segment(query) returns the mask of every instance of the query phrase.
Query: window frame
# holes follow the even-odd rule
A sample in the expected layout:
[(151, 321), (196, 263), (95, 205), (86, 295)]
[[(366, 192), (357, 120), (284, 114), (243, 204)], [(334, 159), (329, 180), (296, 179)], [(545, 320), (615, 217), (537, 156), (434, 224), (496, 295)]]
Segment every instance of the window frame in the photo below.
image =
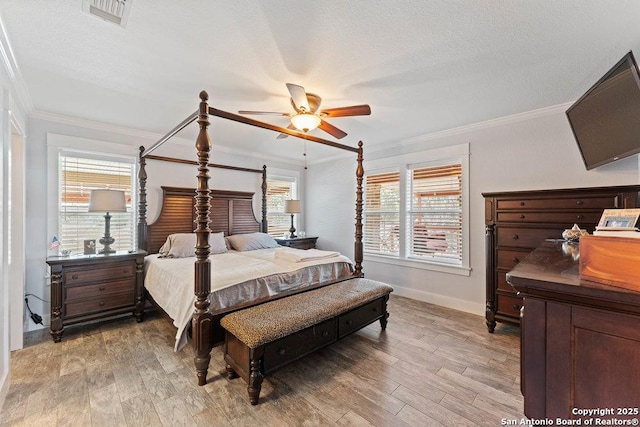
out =
[[(391, 170), (398, 170), (400, 174), (400, 232), (401, 236), (398, 256), (364, 251), (364, 261), (382, 263), (468, 276), (470, 275), (469, 254), (470, 249), (469, 230), (469, 143), (462, 144), (372, 160), (365, 162), (365, 196), (366, 194), (366, 177), (373, 174), (389, 172)], [(462, 244), (461, 265), (457, 265), (425, 259), (417, 259), (409, 255), (408, 246), (411, 243), (406, 241), (410, 203), (407, 192), (408, 180), (408, 170), (420, 167), (450, 164), (458, 161), (462, 167), (462, 210), (461, 214), (462, 228)], [(366, 198), (363, 204), (366, 208)]]
[[(59, 158), (60, 152), (66, 151), (81, 154), (86, 154), (88, 158), (102, 158), (113, 161), (123, 160), (134, 165), (132, 178), (131, 203), (133, 219), (132, 223), (133, 249), (138, 248), (137, 223), (138, 182), (137, 178), (139, 167), (137, 160), (137, 147), (129, 145), (57, 134), (47, 133), (46, 139), (47, 145), (47, 226), (46, 246), (48, 250), (52, 237), (60, 235), (59, 217), (60, 201), (60, 181)], [(64, 250), (64, 242), (61, 242)], [(101, 245), (97, 244), (97, 250)]]
[[(269, 189), (267, 188), (267, 224), (268, 226), (266, 232), (275, 238), (283, 238), (284, 233), (289, 231), (290, 225), (290, 214), (277, 211), (278, 212), (269, 211)], [(267, 186), (269, 180), (288, 182), (291, 183), (291, 192), (290, 197), (293, 199), (300, 199), (301, 190), (300, 192), (299, 174), (297, 172), (281, 170), (276, 170), (267, 174)], [(278, 235), (274, 235), (268, 230), (271, 226), (271, 221), (268, 219), (270, 214), (281, 214), (286, 216), (287, 222), (286, 230)], [(296, 229), (300, 229), (301, 220), (300, 218), (303, 213), (294, 215), (294, 225)]]

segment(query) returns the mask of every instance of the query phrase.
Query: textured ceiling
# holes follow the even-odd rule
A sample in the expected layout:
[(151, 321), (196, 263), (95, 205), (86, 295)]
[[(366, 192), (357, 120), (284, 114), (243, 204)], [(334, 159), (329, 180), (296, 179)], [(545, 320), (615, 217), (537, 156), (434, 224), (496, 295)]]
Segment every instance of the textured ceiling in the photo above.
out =
[[(640, 0), (440, 0), (258, 1), (254, 0), (196, 1), (134, 0), (126, 29), (82, 13), (82, 0), (1, 0), (0, 15), (35, 110), (164, 134), (197, 108), (199, 91), (208, 90), (213, 107), (232, 112), (241, 110), (291, 111), (285, 82), (297, 83), (322, 96), (324, 108), (370, 103), (372, 116), (335, 118), (329, 121), (350, 134), (339, 142), (355, 146), (360, 139), (371, 149), (389, 146), (414, 137), (575, 100), (629, 50), (636, 48), (640, 60)], [(295, 138), (275, 141), (275, 133), (213, 118), (213, 143), (248, 152), (299, 156)], [(336, 155), (330, 148), (310, 148), (310, 159)], [(286, 127), (286, 117), (259, 116), (255, 118)], [(179, 135), (192, 139), (196, 125)], [(333, 139), (318, 129), (313, 135)]]

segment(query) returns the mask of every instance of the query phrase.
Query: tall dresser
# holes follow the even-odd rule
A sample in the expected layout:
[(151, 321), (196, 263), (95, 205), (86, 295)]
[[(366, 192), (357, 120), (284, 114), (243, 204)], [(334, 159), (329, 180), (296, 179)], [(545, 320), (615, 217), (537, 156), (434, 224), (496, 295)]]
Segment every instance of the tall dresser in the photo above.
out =
[(599, 220), (604, 209), (621, 208), (634, 208), (640, 206), (640, 185), (630, 186), (602, 187), (508, 192), (483, 193), (485, 200), (486, 284), (486, 324), (489, 332), (494, 332), (497, 322), (519, 324), (522, 300), (506, 281), (506, 274), (530, 252), (547, 239), (561, 239), (562, 232), (576, 224), (592, 233)]

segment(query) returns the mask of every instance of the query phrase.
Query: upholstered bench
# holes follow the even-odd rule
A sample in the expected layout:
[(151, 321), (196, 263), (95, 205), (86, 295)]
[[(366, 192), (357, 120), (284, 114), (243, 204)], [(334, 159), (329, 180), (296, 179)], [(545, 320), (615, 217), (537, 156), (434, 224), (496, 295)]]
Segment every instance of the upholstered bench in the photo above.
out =
[(247, 388), (251, 404), (257, 405), (264, 375), (286, 364), (332, 343), (379, 319), (381, 326), (385, 331), (388, 315), (386, 308), (389, 295), (393, 288), (387, 284), (363, 278), (353, 278), (334, 284), (273, 301), (229, 314), (221, 319), (221, 325), (226, 330), (224, 350), (227, 374), (230, 379), (239, 376), (248, 384)]

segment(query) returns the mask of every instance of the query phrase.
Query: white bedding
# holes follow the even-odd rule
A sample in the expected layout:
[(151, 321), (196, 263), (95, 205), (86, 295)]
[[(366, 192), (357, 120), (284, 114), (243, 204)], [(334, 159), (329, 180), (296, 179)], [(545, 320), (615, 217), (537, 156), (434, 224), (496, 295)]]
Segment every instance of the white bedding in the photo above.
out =
[[(347, 276), (351, 273), (352, 262), (344, 255), (328, 256), (306, 261), (295, 262), (286, 257), (276, 256), (278, 252), (296, 253), (295, 249), (280, 247), (242, 252), (232, 251), (210, 256), (211, 268), (211, 280), (210, 309), (214, 311), (240, 304), (244, 302), (325, 281)], [(184, 258), (161, 258), (157, 255), (150, 255), (145, 258), (145, 287), (153, 298), (173, 320), (177, 329), (175, 350), (179, 351), (186, 343), (186, 330), (194, 310), (194, 257)]]

